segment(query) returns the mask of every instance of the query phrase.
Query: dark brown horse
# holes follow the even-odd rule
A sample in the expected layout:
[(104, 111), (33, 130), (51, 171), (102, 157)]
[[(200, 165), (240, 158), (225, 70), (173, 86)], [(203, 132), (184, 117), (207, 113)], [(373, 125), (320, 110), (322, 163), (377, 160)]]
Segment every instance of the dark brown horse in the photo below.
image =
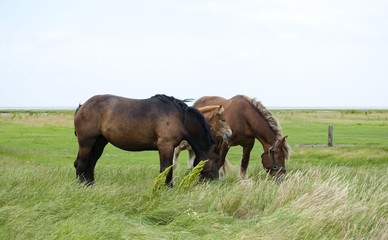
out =
[[(77, 158), (74, 163), (77, 177), (80, 181), (90, 185), (94, 180), (94, 168), (108, 142), (121, 149), (129, 151), (158, 150), (160, 159), (160, 173), (172, 165), (174, 148), (183, 140), (187, 140), (197, 155), (193, 164), (197, 165), (202, 160), (209, 158), (208, 153), (215, 142), (203, 116), (196, 108), (188, 107), (184, 101), (163, 95), (157, 95), (148, 99), (139, 100), (110, 95), (99, 95), (91, 98), (78, 108), (75, 114), (74, 124), (79, 146)], [(201, 174), (208, 178), (218, 178), (218, 168), (210, 167), (205, 166)], [(166, 184), (172, 184), (172, 169), (166, 177)], [(207, 166), (218, 166), (210, 162)]]
[[(287, 136), (283, 136), (280, 125), (270, 112), (259, 102), (246, 96), (238, 95), (228, 100), (222, 97), (210, 96), (203, 97), (198, 100), (192, 105), (197, 108), (204, 106), (218, 104), (223, 105), (225, 112), (225, 118), (231, 129), (233, 134), (229, 142), (230, 146), (234, 146), (239, 145), (243, 147), (243, 152), (240, 169), (240, 178), (245, 180), (251, 152), (255, 142), (255, 138), (259, 140), (263, 147), (264, 153), (261, 155), (263, 167), (273, 176), (280, 178), (286, 173), (285, 160), (289, 158), (290, 148), (286, 141)], [(221, 155), (221, 161), (225, 161), (225, 158), (229, 149), (228, 144), (223, 144)]]

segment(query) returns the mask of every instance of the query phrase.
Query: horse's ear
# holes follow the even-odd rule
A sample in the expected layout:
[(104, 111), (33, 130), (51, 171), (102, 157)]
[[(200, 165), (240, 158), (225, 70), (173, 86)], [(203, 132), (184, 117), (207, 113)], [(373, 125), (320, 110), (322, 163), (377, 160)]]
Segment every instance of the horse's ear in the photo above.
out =
[(288, 137), (288, 135), (287, 135), (283, 137), (278, 141), (277, 146), (282, 146)]
[(222, 114), (224, 111), (224, 109), (222, 105), (219, 105), (218, 110), (218, 114)]

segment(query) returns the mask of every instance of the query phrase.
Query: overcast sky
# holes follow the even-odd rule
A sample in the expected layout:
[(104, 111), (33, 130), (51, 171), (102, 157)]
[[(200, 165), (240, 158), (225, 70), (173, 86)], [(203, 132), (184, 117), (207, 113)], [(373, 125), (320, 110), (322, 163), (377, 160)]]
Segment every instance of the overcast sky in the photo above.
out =
[(0, 107), (75, 107), (93, 95), (107, 93), (134, 98), (146, 98), (161, 93), (181, 98), (196, 98), (206, 95), (218, 95), (228, 98), (239, 93), (255, 97), (268, 107), (379, 107), (388, 108), (388, 0), (290, 0), (192, 1), (84, 1), (80, 0), (54, 1), (39, 1), (0, 0)]

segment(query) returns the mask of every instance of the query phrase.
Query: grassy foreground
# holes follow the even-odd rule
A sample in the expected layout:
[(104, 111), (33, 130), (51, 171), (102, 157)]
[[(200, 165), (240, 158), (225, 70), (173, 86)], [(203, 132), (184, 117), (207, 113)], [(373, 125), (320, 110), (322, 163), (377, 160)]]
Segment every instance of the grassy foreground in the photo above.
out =
[[(286, 181), (279, 183), (269, 180), (257, 158), (262, 152), (258, 143), (255, 147), (249, 168), (250, 180), (238, 181), (238, 167), (241, 151), (239, 147), (232, 148), (228, 156), (233, 165), (225, 180), (202, 183), (188, 189), (165, 189), (152, 193), (154, 181), (158, 174), (159, 164), (157, 152), (125, 152), (108, 145), (96, 168), (96, 184), (92, 187), (83, 187), (76, 182), (73, 164), (77, 149), (77, 143), (73, 131), (73, 113), (63, 111), (43, 113), (37, 112), (13, 112), (0, 114), (0, 239), (306, 239), (388, 239), (388, 183), (386, 176), (388, 169), (388, 111), (273, 111), (282, 125), (284, 134), (288, 134), (293, 153), (287, 165), (288, 175)], [(176, 184), (186, 176), (186, 155), (182, 154), (178, 170), (174, 173)], [(327, 143), (327, 125), (334, 125), (334, 147), (330, 148), (321, 145)]]

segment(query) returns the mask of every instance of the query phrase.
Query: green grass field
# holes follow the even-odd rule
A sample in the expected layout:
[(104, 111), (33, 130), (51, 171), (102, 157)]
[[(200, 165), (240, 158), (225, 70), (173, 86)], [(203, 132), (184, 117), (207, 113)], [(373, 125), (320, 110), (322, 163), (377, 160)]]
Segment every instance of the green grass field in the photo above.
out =
[[(293, 150), (291, 158), (287, 163), (288, 176), (284, 182), (277, 183), (268, 178), (258, 158), (262, 152), (260, 144), (256, 144), (248, 170), (249, 180), (238, 181), (239, 163), (241, 150), (238, 146), (231, 149), (227, 157), (233, 165), (225, 180), (201, 183), (189, 189), (167, 188), (153, 194), (154, 179), (158, 176), (159, 162), (157, 152), (126, 152), (108, 145), (95, 170), (96, 184), (89, 188), (78, 184), (73, 166), (77, 151), (77, 141), (74, 135), (72, 111), (51, 111), (44, 113), (37, 111), (13, 111), (0, 113), (0, 239), (228, 239), (388, 239), (388, 182), (386, 177), (388, 169), (388, 111), (356, 111), (275, 110), (274, 114), (280, 122)], [(187, 152), (180, 156), (179, 168), (174, 174), (175, 182), (179, 183), (187, 173), (186, 166)], [(327, 147), (327, 125), (334, 125), (334, 147)]]

